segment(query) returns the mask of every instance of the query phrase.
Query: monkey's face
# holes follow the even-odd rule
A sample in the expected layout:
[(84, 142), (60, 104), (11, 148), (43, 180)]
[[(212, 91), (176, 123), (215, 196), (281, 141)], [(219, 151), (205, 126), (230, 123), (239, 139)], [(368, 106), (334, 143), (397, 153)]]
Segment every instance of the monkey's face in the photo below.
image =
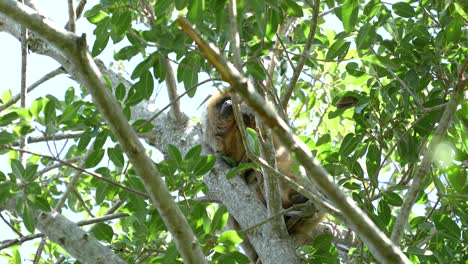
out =
[[(216, 109), (219, 113), (218, 117), (220, 125), (237, 125), (234, 117), (234, 113), (231, 96), (224, 96), (216, 105)], [(245, 126), (251, 128), (256, 129), (255, 117), (247, 106), (241, 103), (240, 109)]]
[[(223, 91), (212, 96), (209, 100), (207, 105), (208, 115), (206, 130), (205, 134), (209, 137), (215, 137), (206, 139), (215, 151), (223, 153), (237, 163), (246, 161), (245, 149), (244, 149), (240, 133), (234, 115), (232, 100), (229, 92)], [(240, 107), (241, 112), (245, 126), (254, 129), (256, 128), (255, 117), (250, 110), (245, 104), (241, 104)]]

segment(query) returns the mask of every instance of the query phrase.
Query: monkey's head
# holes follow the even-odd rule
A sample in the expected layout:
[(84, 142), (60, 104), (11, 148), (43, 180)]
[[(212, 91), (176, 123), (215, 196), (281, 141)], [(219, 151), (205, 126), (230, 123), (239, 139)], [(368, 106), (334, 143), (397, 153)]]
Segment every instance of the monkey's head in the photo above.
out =
[[(245, 150), (242, 142), (240, 133), (234, 115), (230, 89), (223, 89), (212, 95), (208, 100), (204, 123), (204, 128), (205, 142), (216, 152), (223, 153), (238, 163), (246, 160)], [(240, 104), (241, 113), (246, 127), (256, 129), (255, 117), (248, 107), (244, 104)]]

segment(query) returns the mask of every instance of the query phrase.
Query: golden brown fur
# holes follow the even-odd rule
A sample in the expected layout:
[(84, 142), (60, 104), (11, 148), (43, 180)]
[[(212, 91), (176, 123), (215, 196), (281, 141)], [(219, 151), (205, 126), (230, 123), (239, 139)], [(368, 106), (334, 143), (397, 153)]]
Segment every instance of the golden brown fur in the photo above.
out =
[[(241, 140), (241, 135), (234, 117), (233, 112), (231, 98), (229, 89), (225, 89), (219, 91), (210, 97), (207, 103), (207, 113), (205, 114), (204, 129), (205, 142), (217, 153), (222, 153), (230, 158), (237, 164), (241, 162), (248, 162), (247, 156)], [(284, 217), (288, 225), (288, 232), (299, 245), (305, 244), (311, 240), (315, 235), (314, 230), (323, 217), (323, 213), (317, 213), (309, 217), (302, 218), (289, 224), (290, 217)], [(296, 204), (305, 203), (308, 199), (294, 190), (286, 182), (281, 181), (279, 186), (282, 203), (284, 210)], [(289, 153), (279, 144), (275, 142), (277, 150), (276, 157), (278, 170), (291, 179), (297, 180), (292, 170), (292, 160)], [(256, 194), (260, 200), (265, 203), (263, 191), (263, 182), (261, 174), (252, 170), (245, 173), (244, 176), (247, 183)], [(246, 105), (242, 104), (240, 107), (245, 125), (250, 128), (256, 129), (255, 117)]]

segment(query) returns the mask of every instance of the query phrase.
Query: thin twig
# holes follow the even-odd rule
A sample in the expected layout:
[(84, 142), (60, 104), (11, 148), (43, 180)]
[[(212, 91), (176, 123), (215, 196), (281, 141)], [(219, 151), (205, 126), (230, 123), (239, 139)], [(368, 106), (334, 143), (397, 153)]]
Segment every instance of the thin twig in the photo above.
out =
[[(302, 72), (306, 59), (305, 57), (301, 57), (297, 64), (297, 65), (290, 82), (284, 94), (281, 99), (281, 103), (284, 109), (286, 109), (290, 98), (292, 94), (296, 87), (296, 85), (300, 75)], [(318, 21), (318, 17), (320, 6), (320, 0), (315, 0), (314, 5), (312, 8), (313, 10), (309, 35), (307, 39), (306, 44), (302, 53), (303, 55), (310, 53), (310, 49), (312, 45), (314, 39)]]
[[(37, 177), (46, 173), (54, 169), (64, 166), (64, 165), (60, 163), (57, 163), (53, 164), (44, 168), (44, 169), (37, 171), (36, 174), (35, 178), (33, 180)], [(72, 163), (77, 162), (83, 159), (81, 158), (83, 157), (74, 157), (69, 159), (65, 162)]]
[(45, 237), (43, 237), (40, 242), (35, 254), (34, 261), (33, 259), (33, 264), (36, 264), (40, 263), (41, 257), (44, 247), (45, 244), (47, 240)]
[(40, 233), (38, 234), (33, 234), (19, 237), (19, 238), (8, 240), (2, 241), (0, 245), (0, 250), (10, 247), (14, 245), (21, 244), (23, 243), (37, 238), (44, 237), (44, 234)]
[(4, 217), (0, 212), (0, 217), (5, 224), (15, 233), (20, 236), (23, 236), (21, 232), (16, 228), (8, 221), (4, 218)]
[(79, 226), (83, 226), (97, 223), (104, 222), (120, 218), (122, 218), (130, 216), (129, 214), (120, 212), (118, 213), (113, 214), (109, 214), (102, 216), (87, 220), (83, 220), (76, 223)]
[(174, 102), (171, 105), (172, 112), (175, 118), (179, 124), (183, 123), (184, 119), (180, 109), (180, 104), (179, 100), (175, 100), (178, 98), (177, 91), (177, 87), (174, 75), (173, 68), (172, 68), (170, 60), (166, 57), (165, 61), (166, 65), (166, 86), (170, 102)]
[(73, 191), (73, 193), (77, 198), (81, 205), (89, 216), (90, 215), (91, 217), (95, 217), (91, 210), (87, 205), (83, 198), (76, 188), (74, 188)]
[[(21, 77), (20, 100), (20, 107), (24, 109), (26, 108), (27, 89), (26, 85), (27, 79), (27, 75), (28, 53), (28, 30), (25, 26), (21, 26)], [(26, 136), (21, 136), (20, 141), (20, 148), (27, 150), (27, 144), (28, 144)], [(24, 167), (26, 164), (26, 157), (21, 152), (19, 155), (19, 159)], [(20, 1), (24, 4), (24, 0)]]
[(69, 23), (69, 30), (72, 32), (76, 32), (76, 19), (74, 7), (74, 0), (68, 0), (68, 5)]
[(425, 7), (422, 2), (422, 0), (418, 0), (418, 2), (421, 7), (426, 14), (431, 18), (434, 23), (436, 23), (439, 28), (443, 28), (442, 26), (436, 19)]

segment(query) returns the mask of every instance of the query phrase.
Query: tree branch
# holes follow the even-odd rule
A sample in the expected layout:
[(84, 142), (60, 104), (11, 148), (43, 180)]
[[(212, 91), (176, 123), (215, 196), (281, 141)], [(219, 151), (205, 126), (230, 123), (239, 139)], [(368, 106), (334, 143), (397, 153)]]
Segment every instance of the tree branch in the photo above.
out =
[(69, 30), (72, 32), (76, 32), (76, 17), (74, 7), (74, 0), (68, 0), (68, 8), (69, 20), (68, 24), (69, 26)]
[[(65, 249), (74, 257), (82, 263), (127, 263), (113, 253), (111, 249), (103, 245), (93, 236), (84, 231), (76, 224), (56, 212), (46, 212), (38, 210), (32, 210), (32, 213), (36, 220), (36, 228), (46, 235), (52, 241), (60, 245)], [(14, 211), (18, 202), (17, 199), (13, 198), (8, 201), (6, 205), (7, 209)]]
[[(299, 77), (302, 72), (306, 60), (306, 56), (301, 56), (298, 62), (290, 82), (284, 94), (281, 98), (281, 104), (283, 109), (287, 109), (288, 102), (292, 94), (296, 87), (297, 82)], [(309, 34), (306, 44), (302, 53), (304, 55), (308, 54), (311, 46), (314, 39), (317, 26), (319, 10), (320, 8), (320, 0), (315, 0), (311, 21), (311, 24)]]
[(166, 57), (165, 61), (166, 65), (166, 85), (169, 97), (169, 99), (171, 103), (171, 107), (172, 113), (179, 124), (182, 124), (186, 122), (188, 118), (181, 112), (180, 107), (180, 101), (178, 100), (177, 87), (176, 82), (174, 77), (174, 73), (169, 58)]
[[(241, 229), (247, 229), (259, 223), (268, 218), (265, 206), (259, 201), (243, 180), (239, 176), (228, 180), (224, 172), (230, 171), (226, 164), (222, 162), (217, 162), (209, 174), (204, 177), (204, 182), (207, 186), (210, 192), (210, 196), (214, 196), (215, 199), (222, 201), (230, 213), (234, 215)], [(284, 256), (290, 256), (288, 246), (292, 242), (288, 239), (283, 239), (273, 236), (269, 229), (268, 225), (261, 225), (253, 230), (249, 230), (248, 237), (251, 244), (254, 245), (255, 249), (263, 263), (292, 263)]]

